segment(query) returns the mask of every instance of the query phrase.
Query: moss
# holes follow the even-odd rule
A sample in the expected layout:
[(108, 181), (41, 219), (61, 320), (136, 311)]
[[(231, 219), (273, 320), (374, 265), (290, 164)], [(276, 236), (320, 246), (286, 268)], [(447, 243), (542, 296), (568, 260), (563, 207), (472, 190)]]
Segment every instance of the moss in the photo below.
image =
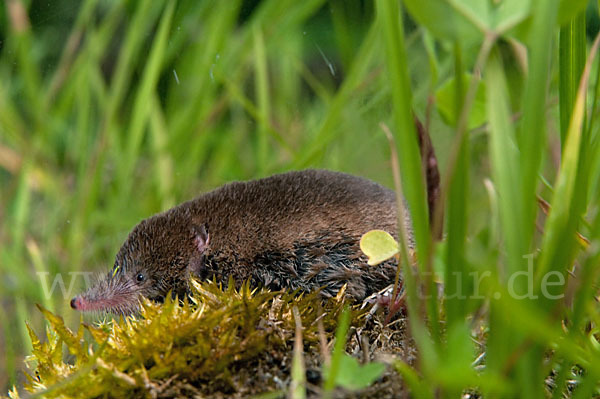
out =
[[(192, 296), (182, 301), (167, 299), (163, 305), (145, 301), (139, 315), (124, 319), (104, 321), (93, 325), (81, 323), (76, 333), (66, 327), (62, 318), (39, 306), (49, 324), (45, 339), (41, 339), (29, 328), (33, 351), (27, 362), (30, 373), (24, 386), (27, 392), (41, 394), (47, 398), (114, 397), (164, 397), (217, 391), (225, 393), (238, 391), (244, 384), (239, 377), (249, 370), (258, 370), (257, 365), (266, 362), (280, 362), (292, 353), (295, 324), (292, 309), (297, 306), (302, 319), (305, 348), (319, 343), (318, 323), (321, 319), (327, 335), (332, 333), (344, 305), (341, 294), (324, 302), (317, 293), (304, 294), (253, 290), (246, 284), (236, 290), (231, 283), (224, 291), (215, 283), (194, 283)], [(262, 391), (275, 390), (280, 387), (266, 375)], [(352, 322), (356, 324), (364, 313), (354, 309), (352, 313)], [(84, 330), (89, 331), (89, 339), (84, 336)], [(70, 355), (63, 356), (64, 346)], [(14, 390), (10, 396), (19, 397)]]

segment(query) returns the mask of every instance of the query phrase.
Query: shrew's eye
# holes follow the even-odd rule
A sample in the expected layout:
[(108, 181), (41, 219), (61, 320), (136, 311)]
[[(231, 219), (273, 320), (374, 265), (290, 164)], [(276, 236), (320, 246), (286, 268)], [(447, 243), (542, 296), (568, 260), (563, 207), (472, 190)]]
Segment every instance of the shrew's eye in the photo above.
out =
[(142, 273), (138, 273), (136, 277), (137, 282), (143, 282), (145, 279), (145, 275)]

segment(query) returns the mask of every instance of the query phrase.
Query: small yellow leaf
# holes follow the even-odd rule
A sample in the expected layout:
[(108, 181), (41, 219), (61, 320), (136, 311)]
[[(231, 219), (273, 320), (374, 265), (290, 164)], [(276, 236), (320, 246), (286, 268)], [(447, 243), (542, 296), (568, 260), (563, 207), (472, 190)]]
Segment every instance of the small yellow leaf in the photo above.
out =
[(389, 259), (398, 253), (399, 253), (399, 246), (395, 239), (388, 233), (382, 230), (373, 230), (364, 234), (361, 238), (360, 243), (360, 247), (363, 253), (369, 257), (368, 264), (372, 266), (383, 262)]

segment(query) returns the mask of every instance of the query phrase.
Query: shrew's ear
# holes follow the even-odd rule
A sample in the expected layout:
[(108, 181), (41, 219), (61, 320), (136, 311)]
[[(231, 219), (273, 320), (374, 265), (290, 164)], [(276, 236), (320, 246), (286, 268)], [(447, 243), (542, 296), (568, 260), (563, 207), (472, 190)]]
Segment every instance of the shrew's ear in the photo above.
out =
[(208, 226), (205, 224), (199, 226), (195, 224), (192, 228), (195, 236), (194, 241), (199, 252), (204, 253), (207, 248), (209, 244), (210, 238), (208, 231)]
[(208, 232), (208, 227), (205, 223), (201, 225), (196, 225), (192, 226), (192, 231), (194, 239), (194, 244), (197, 250), (197, 252), (192, 255), (188, 265), (189, 273), (194, 276), (201, 279), (205, 279), (208, 274), (205, 264), (205, 256), (204, 254), (208, 247), (210, 240), (210, 236)]

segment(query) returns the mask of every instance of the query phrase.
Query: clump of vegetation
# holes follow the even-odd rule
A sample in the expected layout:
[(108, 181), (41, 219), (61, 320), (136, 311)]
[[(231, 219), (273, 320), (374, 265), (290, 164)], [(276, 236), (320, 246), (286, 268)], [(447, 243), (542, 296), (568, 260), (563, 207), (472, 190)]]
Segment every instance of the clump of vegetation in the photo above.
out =
[[(41, 394), (45, 397), (126, 397), (130, 396), (151, 397), (170, 397), (200, 393), (251, 394), (282, 389), (271, 370), (289, 362), (295, 333), (294, 308), (302, 321), (302, 335), (305, 345), (312, 346), (319, 343), (319, 323), (325, 332), (332, 332), (345, 305), (342, 295), (324, 302), (317, 293), (303, 294), (252, 289), (247, 283), (237, 290), (232, 283), (224, 291), (216, 283), (194, 283), (194, 293), (183, 301), (168, 299), (162, 304), (144, 301), (139, 315), (118, 321), (112, 319), (93, 325), (81, 323), (76, 333), (66, 327), (62, 318), (39, 306), (49, 324), (44, 340), (29, 329), (34, 351), (27, 361), (32, 372), (23, 388), (30, 392)], [(350, 320), (355, 324), (364, 317), (365, 312), (354, 309), (350, 311)], [(67, 348), (69, 354), (64, 361), (63, 347)], [(20, 397), (14, 390), (10, 397)]]

